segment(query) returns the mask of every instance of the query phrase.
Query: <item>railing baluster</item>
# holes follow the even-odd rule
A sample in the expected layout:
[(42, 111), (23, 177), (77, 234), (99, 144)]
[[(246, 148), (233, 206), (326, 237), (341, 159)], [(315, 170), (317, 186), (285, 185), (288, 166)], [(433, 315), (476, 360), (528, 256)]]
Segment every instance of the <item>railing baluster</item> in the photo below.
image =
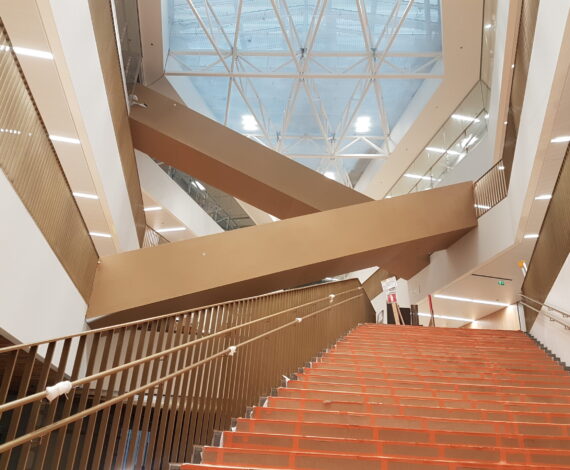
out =
[[(56, 383), (62, 381), (65, 375), (65, 371), (69, 355), (72, 339), (68, 338), (63, 341), (62, 350), (57, 371), (57, 372), (54, 378)], [(44, 463), (47, 451), (51, 436), (51, 433), (42, 439), (40, 449), (38, 450), (33, 468), (44, 469)], [(54, 400), (49, 405), (48, 410), (45, 416), (44, 421), (45, 424), (51, 424), (53, 421), (56, 413), (58, 401)]]
[[(92, 459), (91, 468), (95, 470), (99, 467), (101, 457), (104, 444), (107, 434), (107, 425), (111, 409), (110, 407), (105, 409), (101, 415)], [(117, 367), (120, 363), (126, 329), (121, 327), (115, 341), (115, 350), (112, 367)], [(113, 396), (117, 374), (113, 374), (109, 379), (105, 396), (104, 401), (109, 400)], [(97, 414), (90, 418), (87, 429), (88, 435), (94, 432), (95, 423), (97, 419)], [(85, 457), (82, 462), (81, 468), (87, 468), (87, 458)], [(133, 338), (131, 334), (128, 344), (132, 346)], [(126, 376), (126, 371), (121, 374)], [(111, 341), (116, 337), (112, 336)], [(102, 386), (105, 381), (101, 381)]]
[[(242, 414), (246, 405), (254, 405), (259, 397), (278, 385), (281, 375), (291, 373), (361, 319), (374, 320), (370, 303), (355, 303), (354, 298), (363, 299), (363, 290), (355, 288), (341, 290), (347, 285), (356, 285), (357, 281), (351, 280), (330, 285), (318, 286), (224, 303), (186, 312), (81, 333), (48, 342), (2, 348), (0, 352), (11, 361), (3, 372), (0, 398), (6, 399), (17, 366), (16, 359), (25, 354), (26, 368), (16, 401), (0, 404), (0, 412), (9, 412), (18, 419), (11, 425), (10, 440), (0, 444), (0, 459), (4, 466), (21, 470), (29, 468), (115, 469), (164, 468), (170, 462), (190, 461), (193, 445), (211, 442), (214, 430), (226, 428), (232, 418)], [(71, 373), (72, 389), (67, 398), (61, 397), (53, 401), (40, 414), (41, 400), (45, 398), (45, 391), (29, 394), (30, 384), (42, 391), (48, 380), (58, 382), (66, 377), (66, 368), (76, 340), (78, 342)], [(27, 405), (31, 411), (23, 435), (18, 438), (19, 420)], [(61, 343), (62, 351), (58, 367), (52, 367), (53, 356)], [(332, 307), (326, 295), (335, 291), (339, 296)], [(238, 347), (236, 357), (227, 356), (229, 345)], [(47, 351), (43, 362), (35, 357), (38, 349)], [(33, 441), (41, 438), (39, 447), (32, 452)], [(367, 312), (346, 314), (348, 306), (353, 310)], [(296, 316), (306, 318), (300, 323), (295, 322)]]
[[(27, 353), (26, 363), (20, 383), (17, 395), (17, 398), (23, 398), (26, 394), (28, 389), (29, 383), (34, 367), (35, 357), (38, 347), (36, 346), (32, 346)], [(16, 436), (23, 407), (18, 407), (11, 412), (10, 423), (6, 437), (6, 441), (10, 441)], [(0, 470), (6, 470), (10, 461), (11, 451), (8, 451), (0, 457)]]
[[(39, 378), (36, 385), (36, 390), (41, 390), (45, 389), (52, 363), (56, 342), (50, 342), (44, 358), (43, 359), (43, 363)], [(36, 426), (41, 402), (38, 401), (33, 404), (29, 415), (27, 418), (27, 423), (25, 429), (26, 434), (34, 430)], [(31, 446), (31, 441), (22, 446), (17, 466), (17, 470), (25, 470), (26, 468)]]

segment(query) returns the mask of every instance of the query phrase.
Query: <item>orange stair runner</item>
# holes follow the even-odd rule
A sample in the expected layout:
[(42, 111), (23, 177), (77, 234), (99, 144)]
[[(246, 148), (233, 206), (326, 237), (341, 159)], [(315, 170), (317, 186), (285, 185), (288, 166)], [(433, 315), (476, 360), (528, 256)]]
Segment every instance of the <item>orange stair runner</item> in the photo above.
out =
[(201, 453), (202, 463), (181, 465), (182, 470), (219, 469), (394, 470), (525, 469), (570, 469), (570, 375), (522, 332), (430, 328), (368, 324), (357, 327), (321, 358), (266, 400), (264, 406), (254, 408), (249, 419), (238, 419), (235, 430), (223, 433), (219, 447), (204, 447)]

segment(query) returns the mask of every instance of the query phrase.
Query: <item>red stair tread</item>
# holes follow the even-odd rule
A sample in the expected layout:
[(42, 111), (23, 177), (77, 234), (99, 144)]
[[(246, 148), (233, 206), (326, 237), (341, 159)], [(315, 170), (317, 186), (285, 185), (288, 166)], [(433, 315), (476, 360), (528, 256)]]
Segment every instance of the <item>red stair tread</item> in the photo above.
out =
[(281, 451), (292, 450), (304, 452), (334, 454), (400, 457), (413, 456), (433, 460), (467, 460), (485, 463), (513, 462), (515, 459), (519, 462), (531, 464), (539, 463), (551, 457), (551, 463), (570, 466), (570, 450), (560, 450), (526, 449), (490, 446), (456, 445), (451, 446), (442, 444), (393, 441), (387, 440), (368, 440), (308, 437), (292, 435), (288, 436), (275, 434), (262, 434), (238, 432), (231, 432), (224, 435), (223, 448), (229, 449), (277, 450)]
[(215, 469), (393, 470), (542, 469), (570, 469), (570, 376), (528, 337), (520, 332), (485, 330), (468, 330), (365, 324), (354, 329), (308, 367), (304, 368), (261, 407), (254, 407), (250, 419), (238, 418), (235, 431), (223, 433), (221, 447), (204, 447), (202, 453), (203, 464), (182, 464), (184, 470)]
[(413, 458), (409, 457), (372, 456), (317, 453), (297, 451), (257, 450), (253, 452), (249, 449), (231, 449), (210, 447), (204, 450), (203, 459), (204, 464), (227, 465), (248, 468), (252, 467), (267, 468), (320, 470), (342, 470), (348, 468), (352, 470), (404, 470), (438, 470), (476, 468), (499, 468), (512, 469), (528, 468), (543, 469), (546, 463), (550, 469), (569, 469), (570, 465), (551, 464), (548, 460), (535, 463), (528, 463), (510, 462), (506, 464), (499, 464), (475, 462), (467, 459), (461, 462), (442, 459), (427, 460), (423, 457)]

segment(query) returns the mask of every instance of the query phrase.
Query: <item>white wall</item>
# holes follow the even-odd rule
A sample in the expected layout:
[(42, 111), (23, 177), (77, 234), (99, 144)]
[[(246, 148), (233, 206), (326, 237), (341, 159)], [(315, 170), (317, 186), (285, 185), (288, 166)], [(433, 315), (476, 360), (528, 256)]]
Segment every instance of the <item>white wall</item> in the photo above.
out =
[(223, 232), (222, 228), (180, 187), (147, 155), (139, 151), (135, 151), (141, 184), (142, 189), (155, 201), (171, 213), (185, 225), (194, 236), (203, 236)]
[(25, 343), (34, 342), (84, 331), (85, 322), (86, 304), (3, 172), (0, 169), (0, 213), (2, 217), (0, 228), (0, 328), (19, 341)]
[[(563, 325), (552, 321), (540, 313), (530, 331), (533, 336), (541, 342), (570, 367), (570, 330), (566, 330)], [(546, 300), (547, 304), (566, 312), (570, 313), (570, 293), (568, 289), (570, 285), (570, 254), (566, 260)]]

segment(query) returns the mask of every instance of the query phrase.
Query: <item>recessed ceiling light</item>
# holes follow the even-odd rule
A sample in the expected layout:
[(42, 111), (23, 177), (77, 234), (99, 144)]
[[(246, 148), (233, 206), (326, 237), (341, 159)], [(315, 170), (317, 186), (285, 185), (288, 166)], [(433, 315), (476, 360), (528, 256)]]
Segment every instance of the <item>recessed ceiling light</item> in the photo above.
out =
[(106, 238), (110, 238), (112, 237), (111, 234), (98, 232), (89, 232), (91, 236), (96, 237)]
[(560, 136), (552, 139), (551, 142), (554, 143), (561, 143), (570, 142), (570, 135), (565, 135), (567, 136)]
[[(451, 316), (441, 315), (434, 314), (434, 318), (441, 319), (442, 319), (465, 322), (470, 322), (471, 320), (466, 318), (456, 317)], [(431, 317), (430, 313), (419, 312), (418, 315), (424, 317)]]
[(360, 133), (364, 133), (369, 131), (371, 126), (371, 122), (370, 117), (366, 116), (361, 116), (356, 119), (354, 126), (355, 128), (355, 132)]
[(504, 121), (504, 125), (507, 125), (508, 123), (508, 121)]
[(202, 191), (204, 191), (207, 189), (198, 181), (195, 180), (191, 182), (192, 185)]
[(156, 229), (156, 232), (161, 233), (173, 232), (184, 231), (186, 230), (186, 227), (169, 227), (171, 228), (166, 228)]
[(254, 116), (249, 114), (247, 115), (242, 115), (241, 120), (243, 130), (250, 131), (254, 131), (259, 129), (259, 126)]
[(511, 67), (513, 70), (515, 68), (515, 64), (512, 64)]
[[(14, 46), (13, 50), (17, 55), (21, 55), (39, 58), (53, 60), (53, 56), (52, 53), (45, 51)], [(4, 46), (0, 46), (0, 51), (7, 51), (11, 48), (6, 45)]]
[(0, 128), (0, 133), (5, 133), (18, 135), (22, 134), (20, 133), (22, 132), (14, 129), (8, 129)]
[(535, 200), (550, 200), (552, 197), (552, 195), (550, 194), (544, 194), (535, 197)]
[(433, 297), (448, 300), (452, 300), (466, 302), (483, 304), (488, 305), (504, 306), (508, 306), (511, 304), (500, 302), (483, 300), (481, 299), (475, 299), (451, 296), (439, 294), (435, 294)]
[(148, 206), (150, 207), (145, 207), (144, 210), (146, 212), (150, 212), (163, 210), (161, 206)]
[(464, 115), (456, 114), (452, 114), (452, 118), (459, 121), (470, 122), (475, 122), (477, 123), (481, 121), (477, 118), (472, 117)]
[(539, 237), (539, 234), (533, 233), (529, 233), (531, 234), (525, 234), (524, 237), (526, 239), (535, 239)]
[(88, 199), (95, 199), (93, 200), (99, 199), (97, 195), (95, 194), (86, 193), (78, 192), (73, 192), (73, 194), (75, 197)]
[(51, 141), (76, 144), (80, 144), (80, 140), (79, 139), (61, 136), (54, 135), (50, 135), (49, 137)]

